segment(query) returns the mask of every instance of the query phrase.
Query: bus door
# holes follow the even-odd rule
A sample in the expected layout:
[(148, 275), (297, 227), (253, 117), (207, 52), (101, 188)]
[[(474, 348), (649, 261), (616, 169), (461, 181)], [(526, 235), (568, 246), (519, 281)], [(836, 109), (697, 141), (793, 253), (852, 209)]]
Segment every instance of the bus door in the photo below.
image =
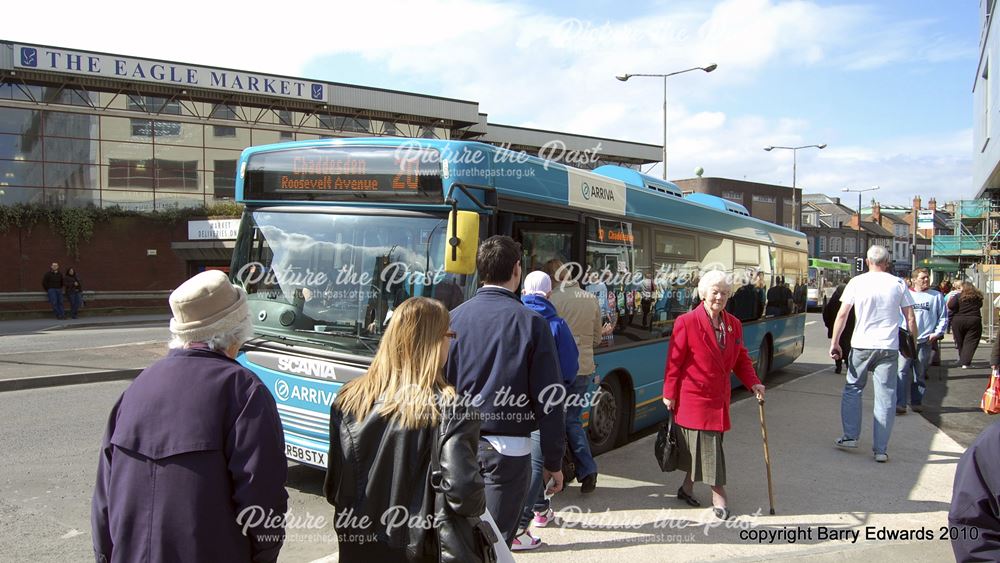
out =
[(533, 271), (542, 269), (549, 260), (557, 259), (565, 264), (573, 261), (578, 242), (578, 228), (576, 224), (558, 222), (546, 223), (528, 222), (513, 224), (513, 238), (522, 245), (522, 277)]

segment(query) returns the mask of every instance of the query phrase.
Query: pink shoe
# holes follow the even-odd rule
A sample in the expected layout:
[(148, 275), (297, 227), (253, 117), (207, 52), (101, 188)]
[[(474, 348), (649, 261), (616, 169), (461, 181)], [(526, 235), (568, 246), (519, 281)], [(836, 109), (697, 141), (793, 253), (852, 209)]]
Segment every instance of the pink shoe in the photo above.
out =
[(533, 537), (527, 529), (519, 530), (519, 531), (511, 546), (511, 551), (518, 551), (535, 549), (541, 546), (541, 539)]
[(535, 527), (543, 528), (547, 526), (548, 524), (554, 520), (554, 513), (551, 508), (550, 508), (543, 512), (535, 512), (533, 522)]

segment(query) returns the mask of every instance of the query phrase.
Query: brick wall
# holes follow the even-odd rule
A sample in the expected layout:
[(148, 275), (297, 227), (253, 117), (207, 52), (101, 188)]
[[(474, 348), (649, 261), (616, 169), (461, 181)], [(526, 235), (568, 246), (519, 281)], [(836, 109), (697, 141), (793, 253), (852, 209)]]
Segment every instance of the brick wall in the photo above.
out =
[[(187, 220), (170, 223), (138, 217), (119, 217), (105, 223), (96, 224), (91, 240), (79, 243), (79, 257), (68, 255), (65, 243), (43, 219), (30, 231), (14, 228), (0, 234), (0, 292), (42, 291), (41, 279), (53, 261), (58, 262), (63, 273), (69, 265), (75, 267), (87, 291), (140, 291), (173, 289), (187, 278), (186, 263), (171, 250), (171, 242), (187, 240)], [(147, 256), (148, 249), (156, 249), (156, 256)]]

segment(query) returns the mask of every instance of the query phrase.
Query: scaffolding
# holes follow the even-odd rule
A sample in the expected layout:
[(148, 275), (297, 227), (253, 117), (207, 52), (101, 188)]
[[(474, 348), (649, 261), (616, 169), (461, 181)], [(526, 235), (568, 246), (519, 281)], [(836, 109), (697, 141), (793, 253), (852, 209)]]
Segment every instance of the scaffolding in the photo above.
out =
[(998, 336), (998, 312), (997, 307), (1000, 303), (1000, 241), (1000, 195), (996, 198), (959, 201), (955, 203), (953, 223), (954, 235), (935, 235), (932, 240), (932, 255), (953, 258), (959, 264), (959, 274), (982, 291), (984, 296), (983, 315), (983, 336), (989, 343)]

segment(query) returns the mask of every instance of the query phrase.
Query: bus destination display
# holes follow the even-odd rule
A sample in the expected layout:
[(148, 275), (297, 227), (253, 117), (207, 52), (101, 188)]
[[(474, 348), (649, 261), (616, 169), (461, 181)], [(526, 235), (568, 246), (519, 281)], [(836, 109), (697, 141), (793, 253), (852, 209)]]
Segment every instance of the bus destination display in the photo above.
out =
[(404, 159), (391, 147), (316, 147), (304, 149), (278, 151), (253, 155), (248, 162), (244, 187), (247, 197), (265, 199), (356, 200), (360, 198), (372, 198), (382, 201), (395, 199), (404, 200), (442, 198), (441, 189), (440, 166), (434, 158), (422, 158), (409, 151)]

